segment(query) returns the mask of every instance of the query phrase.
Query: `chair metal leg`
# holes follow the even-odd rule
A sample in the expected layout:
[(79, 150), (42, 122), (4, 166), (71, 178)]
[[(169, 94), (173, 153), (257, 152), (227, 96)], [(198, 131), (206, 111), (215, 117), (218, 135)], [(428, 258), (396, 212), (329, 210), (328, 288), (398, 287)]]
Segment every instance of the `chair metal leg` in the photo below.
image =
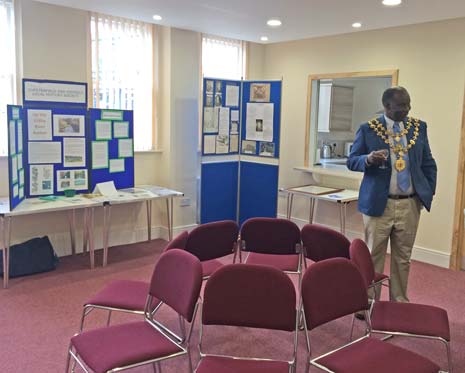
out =
[(185, 322), (184, 318), (180, 315), (178, 315), (179, 319), (180, 330), (181, 332), (182, 341), (184, 341), (186, 338), (186, 329)]
[(107, 319), (107, 323), (106, 326), (108, 327), (110, 324), (112, 312), (113, 311), (109, 310)]
[(85, 307), (84, 306), (81, 318), (80, 328), (79, 332), (82, 332), (83, 331), (84, 321), (85, 323), (85, 318), (90, 311), (88, 312), (87, 313), (87, 308)]
[(310, 361), (308, 357), (306, 364), (305, 372), (308, 373), (309, 373), (310, 369)]
[(70, 362), (71, 356), (70, 351), (72, 347), (71, 343), (70, 342), (67, 352), (67, 358), (65, 372), (68, 373), (69, 371), (70, 366)]
[(187, 346), (187, 355), (188, 359), (189, 371), (190, 373), (194, 373), (192, 361), (190, 350), (189, 346)]
[(444, 341), (444, 342), (446, 346), (447, 353), (448, 365), (448, 373), (452, 373), (453, 368), (451, 354), (450, 347), (450, 343), (446, 341)]
[(353, 332), (355, 320), (355, 313), (352, 317), (351, 327), (349, 339), (349, 342), (351, 342), (353, 338)]

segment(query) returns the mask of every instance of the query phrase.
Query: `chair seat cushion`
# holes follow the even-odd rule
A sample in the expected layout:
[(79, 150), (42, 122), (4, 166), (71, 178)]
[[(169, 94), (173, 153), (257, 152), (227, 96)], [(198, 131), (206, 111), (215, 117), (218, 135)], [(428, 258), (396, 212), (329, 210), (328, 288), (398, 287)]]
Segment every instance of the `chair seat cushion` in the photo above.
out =
[(450, 342), (450, 332), (448, 316), (445, 310), (434, 306), (409, 303), (379, 301), (374, 304), (372, 315), (372, 327), (374, 330), (395, 332), (401, 332), (420, 335), (440, 337)]
[(183, 351), (171, 341), (165, 337), (146, 322), (140, 321), (101, 328), (82, 333), (73, 337), (70, 342), (75, 348), (77, 353), (83, 362), (96, 373), (103, 372), (114, 368), (128, 365), (174, 354), (179, 353)]
[(376, 283), (387, 280), (390, 277), (388, 276), (383, 273), (381, 273), (375, 272), (374, 278), (374, 282)]
[[(94, 305), (132, 311), (143, 311), (144, 309), (148, 293), (149, 284), (145, 282), (124, 280), (116, 280), (107, 285), (107, 286), (85, 303), (85, 305)], [(160, 303), (159, 299), (153, 299), (153, 308)]]
[(195, 373), (271, 373), (289, 373), (289, 365), (287, 362), (275, 361), (269, 361), (245, 360), (223, 357), (211, 356), (207, 356), (202, 358)]
[(250, 252), (246, 260), (246, 264), (251, 264), (266, 265), (274, 267), (283, 271), (294, 272), (298, 271), (299, 258), (298, 254), (285, 255), (269, 254), (264, 254), (260, 253)]
[(213, 260), (202, 261), (201, 263), (202, 267), (203, 277), (204, 278), (211, 276), (216, 270), (223, 266), (222, 262), (216, 259), (211, 259)]
[(322, 365), (332, 371), (339, 373), (390, 373), (394, 372), (399, 373), (438, 373), (440, 367), (429, 360), (415, 353), (385, 342), (372, 338), (365, 338), (360, 341), (346, 347), (331, 354), (316, 360), (316, 363)]

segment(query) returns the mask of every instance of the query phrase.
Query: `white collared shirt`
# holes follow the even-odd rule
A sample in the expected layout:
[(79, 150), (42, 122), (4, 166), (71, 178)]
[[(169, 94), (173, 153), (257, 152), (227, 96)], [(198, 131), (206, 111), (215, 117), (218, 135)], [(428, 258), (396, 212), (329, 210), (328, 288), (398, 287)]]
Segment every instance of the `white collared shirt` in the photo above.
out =
[[(390, 181), (389, 194), (394, 195), (409, 195), (415, 193), (412, 181), (410, 176), (410, 186), (406, 192), (402, 191), (397, 184), (397, 176), (398, 172), (395, 167), (395, 162), (397, 159), (396, 155), (392, 149), (390, 149), (390, 153), (392, 172)], [(384, 115), (385, 120), (388, 131), (393, 132), (393, 128), (394, 122), (393, 120)], [(399, 122), (400, 131), (404, 130), (404, 126), (403, 122)], [(407, 145), (407, 139), (405, 134), (402, 138), (402, 142)], [(409, 159), (408, 151), (403, 157)], [(392, 142), (394, 140), (391, 138), (388, 139)]]

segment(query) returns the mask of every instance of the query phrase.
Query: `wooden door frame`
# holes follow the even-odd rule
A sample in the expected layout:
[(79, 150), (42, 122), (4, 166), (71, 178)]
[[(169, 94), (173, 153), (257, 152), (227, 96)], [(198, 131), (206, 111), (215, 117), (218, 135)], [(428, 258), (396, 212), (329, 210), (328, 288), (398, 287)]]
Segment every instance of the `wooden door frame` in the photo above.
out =
[(450, 261), (450, 269), (459, 270), (462, 268), (462, 259), (465, 253), (465, 236), (464, 224), (465, 192), (465, 89), (464, 91), (462, 114), (462, 120), (460, 140), (459, 151), (458, 170), (456, 191), (455, 204), (454, 219), (452, 243)]

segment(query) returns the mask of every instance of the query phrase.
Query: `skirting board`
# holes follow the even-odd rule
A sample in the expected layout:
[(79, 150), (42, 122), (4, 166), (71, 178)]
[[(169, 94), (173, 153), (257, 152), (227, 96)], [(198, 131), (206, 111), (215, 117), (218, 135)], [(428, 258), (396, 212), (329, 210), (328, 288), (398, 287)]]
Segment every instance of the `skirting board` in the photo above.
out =
[[(414, 246), (412, 255), (412, 259), (415, 260), (445, 268), (449, 268), (450, 258), (450, 254), (449, 254), (431, 249), (418, 246)], [(349, 239), (363, 238), (363, 232), (354, 231), (346, 230), (346, 234)], [(290, 219), (295, 223), (301, 228), (306, 224), (308, 224), (308, 221), (302, 219), (292, 218)], [(329, 228), (339, 231), (340, 227), (325, 225)], [(281, 218), (286, 218), (286, 216), (282, 214), (277, 216)], [(390, 250), (388, 247), (388, 253)]]

